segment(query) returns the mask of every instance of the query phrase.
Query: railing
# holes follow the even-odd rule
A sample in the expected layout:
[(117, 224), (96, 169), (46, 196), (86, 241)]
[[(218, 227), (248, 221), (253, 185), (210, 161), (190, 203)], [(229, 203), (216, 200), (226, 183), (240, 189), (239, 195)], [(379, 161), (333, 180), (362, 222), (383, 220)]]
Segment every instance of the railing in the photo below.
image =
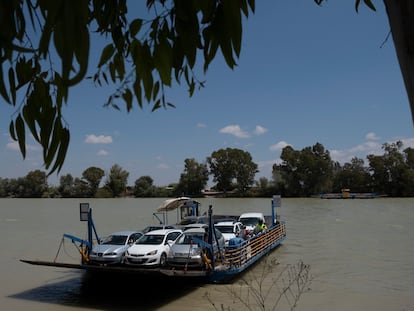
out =
[(278, 242), (286, 236), (286, 228), (284, 223), (281, 223), (245, 241), (238, 245), (230, 246), (226, 246), (222, 260), (220, 264), (228, 267), (228, 269), (237, 269), (242, 267), (251, 261), (256, 260), (256, 257), (268, 251), (272, 248), (279, 244)]

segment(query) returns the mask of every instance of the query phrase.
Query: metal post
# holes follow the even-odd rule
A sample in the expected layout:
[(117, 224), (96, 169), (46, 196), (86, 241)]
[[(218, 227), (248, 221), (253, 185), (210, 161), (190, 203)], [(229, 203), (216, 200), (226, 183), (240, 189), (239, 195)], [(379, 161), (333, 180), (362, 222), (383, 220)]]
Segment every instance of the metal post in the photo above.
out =
[(275, 195), (273, 196), (272, 205), (272, 222), (274, 226), (275, 224), (275, 219), (277, 219), (277, 215), (276, 208), (279, 207), (280, 209), (281, 205), (281, 196), (279, 195)]
[(214, 257), (213, 238), (213, 234), (214, 227), (213, 223), (212, 210), (213, 210), (212, 205), (209, 205), (208, 213), (209, 219), (209, 225), (208, 238), (208, 242), (210, 245), (210, 249), (209, 247), (211, 254), (211, 263), (214, 271), (215, 263)]
[[(93, 242), (92, 232), (93, 228), (92, 213), (92, 209), (90, 208), (88, 212), (88, 241), (91, 248), (92, 248)], [(99, 244), (99, 241), (98, 242)]]

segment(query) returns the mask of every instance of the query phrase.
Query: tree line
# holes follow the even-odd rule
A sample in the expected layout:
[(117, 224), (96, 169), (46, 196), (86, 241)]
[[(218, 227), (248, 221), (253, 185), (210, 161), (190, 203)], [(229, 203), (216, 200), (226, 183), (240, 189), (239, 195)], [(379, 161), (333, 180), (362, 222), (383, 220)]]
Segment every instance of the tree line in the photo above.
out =
[(255, 180), (255, 176), (259, 171), (249, 152), (234, 148), (220, 149), (214, 152), (201, 163), (192, 158), (184, 159), (184, 169), (180, 176), (179, 181), (166, 186), (156, 186), (151, 176), (142, 176), (135, 180), (133, 187), (128, 185), (129, 172), (125, 170), (118, 164), (114, 164), (106, 175), (103, 169), (96, 167), (89, 167), (83, 172), (81, 177), (74, 177), (70, 174), (62, 175), (58, 186), (48, 185), (46, 172), (39, 170), (29, 172), (25, 177), (15, 178), (0, 178), (0, 197), (33, 198), (49, 197), (56, 198), (75, 198), (90, 197), (105, 198), (130, 196), (135, 197), (174, 197), (184, 195), (196, 197), (202, 195), (211, 176), (214, 183), (212, 190), (219, 192), (223, 196), (254, 197), (267, 197), (277, 193), (285, 197), (307, 197), (323, 193), (338, 192), (347, 187), (353, 192), (371, 192), (394, 197), (414, 197), (414, 148), (403, 149), (403, 143), (399, 141), (393, 143), (386, 143), (382, 145), (383, 155), (367, 155), (367, 166), (363, 159), (355, 157), (343, 165), (331, 159), (329, 151), (320, 143), (298, 150), (286, 145), (281, 154), (281, 164), (273, 164), (271, 180), (265, 177)]

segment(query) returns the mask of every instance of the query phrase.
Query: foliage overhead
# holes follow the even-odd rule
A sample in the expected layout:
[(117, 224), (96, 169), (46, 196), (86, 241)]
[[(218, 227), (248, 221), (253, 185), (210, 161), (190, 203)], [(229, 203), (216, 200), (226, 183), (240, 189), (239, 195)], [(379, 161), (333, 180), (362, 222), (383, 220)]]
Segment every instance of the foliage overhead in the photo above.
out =
[[(363, 0), (364, 4), (371, 9), (371, 10), (376, 11), (376, 9), (371, 0)], [(361, 0), (355, 0), (355, 10), (358, 12), (360, 4), (361, 4)], [(314, 0), (316, 4), (320, 5), (324, 2), (326, 2), (329, 0)]]
[[(26, 127), (42, 147), (44, 164), (50, 174), (62, 168), (70, 139), (69, 125), (65, 121), (62, 111), (63, 105), (68, 102), (70, 88), (82, 82), (87, 76), (89, 68), (91, 35), (104, 38), (106, 44), (102, 49), (96, 69), (91, 78), (97, 85), (114, 84), (117, 90), (109, 98), (106, 104), (119, 109), (117, 101), (123, 101), (128, 112), (132, 109), (134, 99), (142, 109), (144, 102), (152, 105), (152, 110), (174, 106), (165, 96), (166, 89), (172, 86), (174, 79), (179, 85), (182, 81), (187, 85), (190, 97), (196, 88), (204, 85), (195, 75), (196, 56), (203, 59), (203, 68), (205, 73), (219, 49), (229, 67), (233, 69), (240, 54), (242, 34), (242, 19), (255, 10), (255, 0), (234, 0), (230, 1), (210, 0), (147, 0), (146, 5), (141, 12), (128, 12), (127, 0), (71, 0), (9, 0), (0, 2), (0, 98), (16, 109), (9, 126), (10, 136), (18, 142), (22, 156), (26, 157)], [(132, 16), (137, 13), (141, 13), (141, 17)]]

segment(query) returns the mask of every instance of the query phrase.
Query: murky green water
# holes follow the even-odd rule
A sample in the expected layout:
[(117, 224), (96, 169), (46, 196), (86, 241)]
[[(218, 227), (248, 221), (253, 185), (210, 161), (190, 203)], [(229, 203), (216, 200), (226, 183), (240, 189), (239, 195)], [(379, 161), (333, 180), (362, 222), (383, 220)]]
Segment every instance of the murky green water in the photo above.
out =
[[(0, 199), (0, 272), (1, 278), (0, 310), (214, 310), (211, 300), (220, 310), (221, 306), (244, 310), (237, 300), (231, 297), (239, 283), (231, 285), (191, 284), (184, 282), (161, 284), (155, 280), (133, 278), (91, 279), (82, 272), (51, 267), (33, 266), (21, 263), (20, 259), (56, 260), (66, 262), (79, 262), (79, 254), (68, 239), (61, 245), (63, 232), (86, 238), (86, 223), (79, 221), (79, 202), (90, 202), (98, 234), (104, 235), (123, 229), (141, 229), (156, 222), (152, 214), (164, 199), (70, 200)], [(287, 225), (288, 236), (283, 245), (270, 255), (280, 263), (274, 273), (301, 260), (310, 265), (313, 278), (310, 289), (301, 296), (296, 310), (316, 311), (339, 310), (414, 310), (414, 216), (414, 199), (384, 199), (351, 200), (283, 199), (280, 212)], [(248, 211), (261, 211), (270, 215), (270, 199), (201, 199), (203, 210), (212, 204), (216, 214), (240, 213)], [(266, 301), (266, 310), (270, 310), (272, 303), (279, 295), (275, 287)], [(244, 278), (251, 277), (253, 273), (259, 274), (264, 264), (260, 263), (252, 268)], [(288, 310), (286, 301), (276, 310)], [(269, 288), (272, 283), (267, 279), (263, 284)], [(173, 222), (176, 216), (172, 213), (169, 219)], [(204, 297), (207, 292), (211, 301)], [(60, 253), (55, 258), (60, 245)]]

